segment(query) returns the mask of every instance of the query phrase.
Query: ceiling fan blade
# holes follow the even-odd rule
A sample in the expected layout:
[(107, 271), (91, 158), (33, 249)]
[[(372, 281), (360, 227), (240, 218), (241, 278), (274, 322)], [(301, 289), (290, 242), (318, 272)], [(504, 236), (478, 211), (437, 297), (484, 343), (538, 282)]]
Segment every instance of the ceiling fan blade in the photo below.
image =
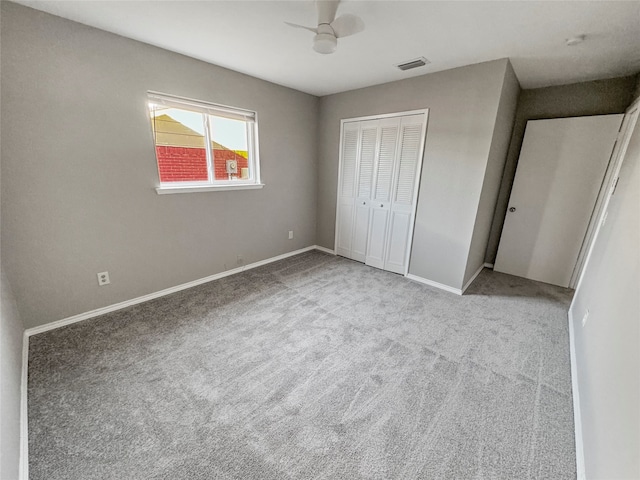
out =
[(309, 27), (292, 23), (288, 22), (285, 21), (284, 23), (294, 28), (304, 29), (312, 32), (317, 34), (318, 33), (317, 28)]
[(339, 0), (316, 0), (316, 4), (318, 13), (318, 24), (329, 24), (334, 21), (336, 14), (339, 2)]
[(335, 19), (330, 25), (334, 31), (337, 38), (340, 38), (356, 34), (364, 30), (365, 25), (362, 19), (356, 15), (348, 14), (343, 14)]

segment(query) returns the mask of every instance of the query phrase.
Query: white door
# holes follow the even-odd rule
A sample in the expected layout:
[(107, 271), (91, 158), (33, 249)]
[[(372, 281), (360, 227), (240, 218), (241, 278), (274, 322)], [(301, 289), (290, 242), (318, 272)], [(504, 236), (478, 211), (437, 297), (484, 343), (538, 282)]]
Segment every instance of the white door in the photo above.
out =
[(374, 179), (371, 203), (371, 217), (368, 236), (368, 246), (365, 261), (367, 265), (383, 269), (385, 262), (385, 254), (391, 204), (391, 198), (395, 167), (395, 163), (400, 121), (399, 116), (380, 120), (380, 140), (374, 172)]
[(342, 122), (337, 204), (336, 233), (336, 253), (372, 266), (402, 274), (407, 272), (426, 129), (427, 110), (347, 120)]
[(404, 116), (401, 121), (398, 158), (396, 163), (396, 167), (390, 217), (390, 225), (388, 230), (387, 251), (385, 258), (384, 269), (396, 273), (405, 274), (408, 266), (410, 244), (409, 239), (412, 233), (414, 212), (422, 160), (422, 147), (424, 143), (424, 115)]
[(354, 212), (356, 173), (356, 167), (358, 152), (359, 128), (359, 124), (345, 124), (343, 128), (343, 133), (341, 147), (341, 165), (338, 189), (337, 222), (336, 253), (350, 258), (351, 254)]
[(355, 214), (353, 229), (353, 238), (350, 258), (364, 263), (367, 251), (371, 201), (375, 159), (377, 154), (377, 146), (379, 131), (379, 122), (375, 120), (360, 123), (359, 149), (356, 187)]
[(568, 287), (583, 242), (623, 116), (619, 115), (597, 116), (528, 121), (494, 269), (506, 273), (561, 286)]

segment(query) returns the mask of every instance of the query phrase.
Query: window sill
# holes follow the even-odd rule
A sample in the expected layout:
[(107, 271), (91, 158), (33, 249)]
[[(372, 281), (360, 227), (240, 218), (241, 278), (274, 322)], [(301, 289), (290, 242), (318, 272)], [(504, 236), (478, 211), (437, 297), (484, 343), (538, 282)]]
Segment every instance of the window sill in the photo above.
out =
[(155, 189), (158, 195), (169, 194), (185, 193), (206, 192), (240, 190), (262, 189), (265, 184), (244, 184), (242, 185), (223, 185), (213, 186), (209, 185), (205, 186), (181, 187), (167, 187), (169, 186), (158, 187)]

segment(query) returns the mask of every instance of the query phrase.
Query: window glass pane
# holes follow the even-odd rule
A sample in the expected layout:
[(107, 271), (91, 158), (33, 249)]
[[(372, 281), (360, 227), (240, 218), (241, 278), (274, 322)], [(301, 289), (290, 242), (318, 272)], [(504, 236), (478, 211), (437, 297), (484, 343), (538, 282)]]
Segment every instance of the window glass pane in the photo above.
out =
[(253, 177), (253, 172), (250, 171), (250, 165), (248, 157), (247, 124), (243, 121), (219, 117), (211, 115), (209, 119), (210, 137), (212, 141), (212, 152), (214, 175), (215, 180), (241, 180), (245, 181)]
[(165, 107), (160, 105), (150, 104), (151, 118), (155, 141), (155, 145), (161, 183), (181, 182), (208, 181), (208, 173), (204, 134), (204, 114), (176, 108)]

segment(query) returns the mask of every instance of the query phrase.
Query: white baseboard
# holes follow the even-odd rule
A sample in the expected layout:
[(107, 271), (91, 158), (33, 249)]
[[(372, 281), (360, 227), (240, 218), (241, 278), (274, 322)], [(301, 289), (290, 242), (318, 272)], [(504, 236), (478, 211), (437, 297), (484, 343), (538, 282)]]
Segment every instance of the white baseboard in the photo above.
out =
[(411, 280), (431, 286), (445, 291), (459, 295), (462, 295), (462, 289), (457, 289), (453, 287), (420, 277), (412, 274), (407, 274), (406, 277)]
[(232, 275), (268, 264), (277, 261), (315, 249), (325, 251), (324, 247), (320, 247), (313, 245), (304, 248), (256, 262), (238, 268), (232, 269), (172, 287), (135, 298), (79, 314), (32, 328), (26, 329), (25, 335), (28, 336), (34, 335), (92, 318), (111, 312), (142, 303), (205, 283)]
[(491, 269), (495, 268), (494, 267), (494, 264), (492, 263), (484, 263), (484, 267)]
[(486, 267), (491, 264), (482, 264), (479, 268), (463, 287), (462, 289), (455, 288), (447, 285), (420, 277), (412, 274), (405, 275), (405, 277), (411, 280), (419, 282), (430, 286), (459, 295), (462, 295), (473, 282), (480, 273)]
[(22, 361), (21, 370), (21, 386), (20, 409), (20, 436), (19, 459), (19, 471), (18, 475), (20, 480), (28, 480), (29, 476), (28, 471), (28, 407), (27, 401), (28, 381), (28, 364), (29, 342), (29, 337), (25, 331), (23, 334)]
[(485, 267), (485, 264), (482, 264), (478, 269), (473, 275), (462, 288), (461, 293), (461, 294), (465, 294), (464, 293), (477, 277)]
[(317, 245), (316, 244), (315, 249), (320, 251), (326, 253), (333, 255), (337, 255), (336, 254), (335, 250), (328, 249), (328, 248)]
[(568, 313), (569, 331), (570, 355), (572, 391), (574, 418), (575, 436), (576, 458), (577, 480), (586, 480), (586, 473), (584, 455), (584, 449), (582, 429), (580, 403), (577, 372), (577, 364), (575, 346), (574, 324), (572, 312), (570, 308)]

